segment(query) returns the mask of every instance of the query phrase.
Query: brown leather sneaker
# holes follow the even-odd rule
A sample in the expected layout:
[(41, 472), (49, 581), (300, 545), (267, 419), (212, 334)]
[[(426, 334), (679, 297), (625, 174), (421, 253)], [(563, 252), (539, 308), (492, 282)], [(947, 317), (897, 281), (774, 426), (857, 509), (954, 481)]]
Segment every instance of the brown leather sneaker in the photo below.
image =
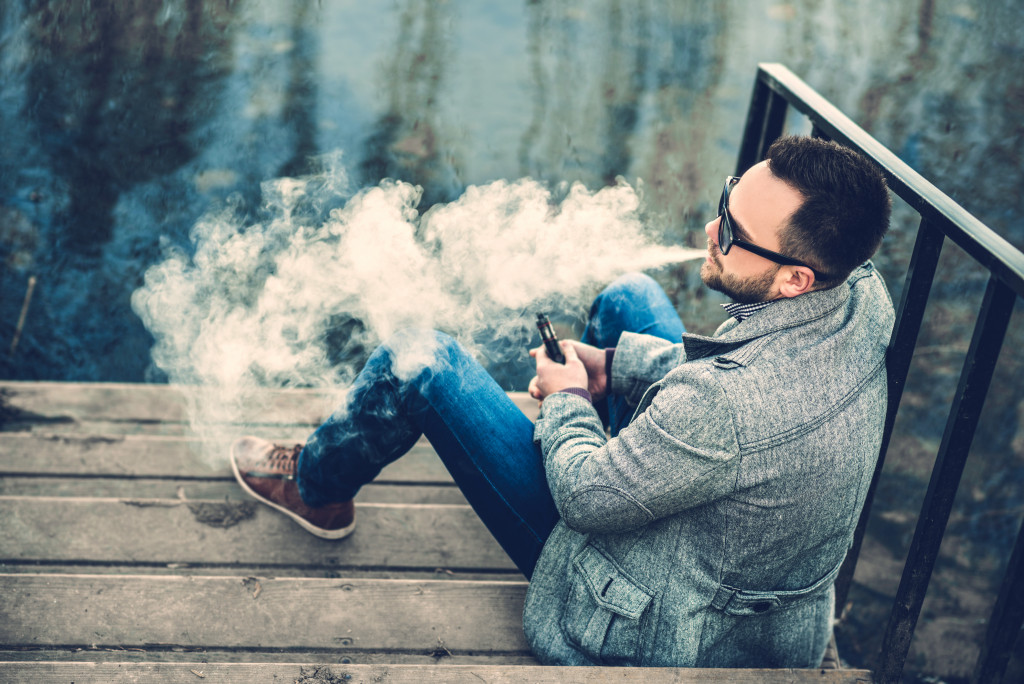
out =
[(257, 499), (289, 516), (310, 533), (325, 539), (340, 539), (351, 533), (356, 525), (353, 500), (330, 504), (316, 508), (309, 507), (301, 498), (295, 476), (298, 458), (303, 445), (291, 447), (279, 446), (260, 438), (248, 436), (237, 439), (231, 446), (231, 462), (235, 477), (243, 488)]

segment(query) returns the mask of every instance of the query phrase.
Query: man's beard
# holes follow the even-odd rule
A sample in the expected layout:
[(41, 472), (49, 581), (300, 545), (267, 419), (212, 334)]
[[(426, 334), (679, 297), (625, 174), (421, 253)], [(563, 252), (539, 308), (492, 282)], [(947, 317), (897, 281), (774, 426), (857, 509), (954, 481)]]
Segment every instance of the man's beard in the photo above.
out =
[(754, 303), (767, 301), (780, 266), (778, 265), (759, 277), (742, 280), (724, 273), (719, 257), (720, 253), (716, 245), (709, 240), (708, 249), (712, 261), (705, 261), (701, 269), (701, 279), (709, 288), (723, 293), (738, 303)]

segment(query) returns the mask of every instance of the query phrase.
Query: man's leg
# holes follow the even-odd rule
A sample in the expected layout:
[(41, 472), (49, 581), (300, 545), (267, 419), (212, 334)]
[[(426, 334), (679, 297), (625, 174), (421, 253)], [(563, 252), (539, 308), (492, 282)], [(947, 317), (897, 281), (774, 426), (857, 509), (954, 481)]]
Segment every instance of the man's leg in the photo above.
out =
[[(598, 295), (591, 308), (589, 321), (581, 337), (582, 342), (602, 348), (615, 347), (621, 334), (625, 332), (642, 333), (657, 336), (675, 343), (680, 341), (685, 328), (673, 305), (661, 287), (651, 277), (638, 273), (629, 273), (615, 280)], [(628, 423), (636, 407), (627, 403), (622, 396), (610, 395), (597, 405), (598, 411), (614, 437)]]
[(545, 541), (559, 517), (547, 485), (539, 448), (533, 443), (533, 424), (488, 374), (456, 341), (441, 333), (412, 331), (400, 334), (375, 351), (353, 385), (344, 408), (333, 415), (313, 435), (299, 457), (297, 478), (303, 501), (315, 507), (352, 498), (361, 486), (373, 480), (382, 468), (409, 450), (422, 433), (426, 435), (475, 511), (523, 573), (529, 577)]
[[(309, 508), (330, 520), (345, 520), (346, 512), (331, 513), (330, 508), (348, 503), (361, 486), (373, 480), (383, 467), (407, 452), (422, 433), (427, 436), (480, 518), (528, 578), (544, 543), (559, 517), (546, 483), (540, 451), (533, 442), (533, 425), (482, 368), (454, 340), (440, 333), (403, 333), (375, 351), (350, 390), (347, 403), (316, 431), (297, 459), (250, 442), (248, 452), (264, 451), (269, 457), (288, 461), (286, 466), (271, 469), (273, 477), (297, 471), (298, 489), (286, 504), (274, 506), (294, 516), (295, 507)], [(631, 274), (614, 282), (596, 299), (583, 341), (599, 346), (614, 346), (623, 330), (652, 333), (676, 342), (684, 329), (661, 287), (645, 276)], [(628, 421), (632, 409), (619, 397), (611, 397), (598, 408), (606, 417), (611, 406), (615, 432)], [(237, 475), (248, 490), (264, 500), (277, 485), (253, 491), (258, 479)]]

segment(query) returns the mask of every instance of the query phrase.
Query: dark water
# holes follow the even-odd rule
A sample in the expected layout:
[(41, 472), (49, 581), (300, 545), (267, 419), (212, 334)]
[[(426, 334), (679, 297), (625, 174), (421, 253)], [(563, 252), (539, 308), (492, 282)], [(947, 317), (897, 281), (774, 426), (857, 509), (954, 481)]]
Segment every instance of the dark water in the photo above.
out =
[[(668, 241), (698, 247), (724, 175), (733, 170), (756, 62), (782, 61), (952, 197), (1018, 247), (1024, 246), (1024, 11), (1018, 0), (721, 2), (713, 1), (342, 2), (225, 0), (100, 1), (10, 0), (0, 10), (0, 378), (97, 381), (164, 381), (148, 356), (153, 340), (128, 302), (167, 244), (190, 250), (189, 231), (203, 214), (226, 204), (240, 217), (259, 220), (261, 182), (319, 171), (318, 155), (339, 151), (350, 181), (359, 188), (393, 177), (422, 186), (421, 210), (459, 198), (467, 186), (528, 176), (552, 185), (577, 180), (594, 189), (623, 178), (643, 189), (648, 219)], [(1024, 511), (1024, 396), (1014, 380), (1021, 376), (1021, 322), (1017, 314), (993, 388), (909, 664), (912, 672), (955, 682), (969, 673), (999, 573)], [(889, 460), (852, 607), (838, 629), (842, 654), (853, 664), (871, 665), (899, 559), (906, 551), (986, 275), (954, 248), (948, 248)], [(717, 298), (702, 291), (694, 264), (658, 272), (691, 329), (707, 333), (722, 319)], [(912, 244), (910, 213), (897, 207), (893, 232), (877, 261), (897, 296)], [(23, 326), (18, 325), (31, 278), (35, 279)]]

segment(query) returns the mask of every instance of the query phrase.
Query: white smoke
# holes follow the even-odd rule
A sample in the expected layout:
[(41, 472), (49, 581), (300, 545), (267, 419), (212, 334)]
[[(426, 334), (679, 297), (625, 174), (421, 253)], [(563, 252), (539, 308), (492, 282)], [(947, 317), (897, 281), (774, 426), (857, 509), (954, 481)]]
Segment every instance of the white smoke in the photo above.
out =
[[(347, 183), (337, 167), (318, 177), (277, 179), (263, 184), (266, 221), (242, 226), (229, 209), (200, 221), (192, 230), (193, 254), (167, 246), (165, 259), (147, 270), (144, 285), (133, 293), (132, 306), (155, 338), (152, 359), (173, 383), (197, 389), (191, 398), (194, 430), (209, 437), (212, 426), (245, 423), (261, 387), (335, 387), (343, 391), (359, 369), (338, 361), (345, 348), (370, 348), (403, 328), (441, 329), (459, 340), (473, 353), (491, 360), (515, 358), (530, 364), (526, 344), (532, 340), (536, 311), (581, 313), (599, 287), (622, 273), (705, 256), (704, 250), (660, 247), (640, 218), (641, 202), (638, 193), (625, 183), (591, 192), (579, 184), (566, 189), (560, 203), (546, 187), (529, 179), (468, 188), (459, 200), (418, 213), (419, 187), (390, 180), (346, 198)], [(399, 367), (412, 371), (433, 354), (429, 349), (419, 356), (399, 359)], [(338, 333), (340, 323), (354, 319), (362, 323)], [(319, 207), (337, 205), (323, 221)]]

